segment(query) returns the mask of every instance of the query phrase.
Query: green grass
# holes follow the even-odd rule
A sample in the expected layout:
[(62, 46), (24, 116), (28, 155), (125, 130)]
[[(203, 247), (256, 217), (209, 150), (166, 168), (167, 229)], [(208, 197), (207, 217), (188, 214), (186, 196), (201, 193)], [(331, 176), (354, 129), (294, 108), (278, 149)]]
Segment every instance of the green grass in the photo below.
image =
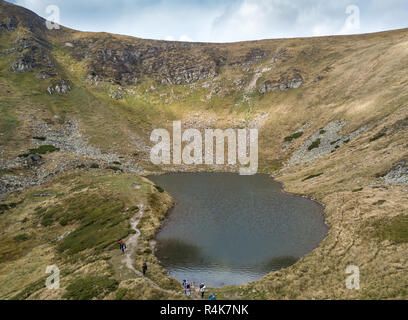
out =
[(63, 213), (59, 218), (59, 222), (63, 225), (75, 222), (79, 222), (80, 226), (72, 233), (62, 241), (58, 248), (58, 252), (63, 252), (67, 254), (72, 255), (87, 249), (92, 249), (99, 251), (117, 242), (118, 239), (125, 238), (130, 234), (130, 227), (127, 216), (123, 213), (124, 206), (123, 201), (106, 198), (102, 198), (98, 196), (85, 196), (73, 199), (62, 207)]
[(408, 243), (408, 216), (398, 216), (390, 219), (383, 219), (375, 223), (376, 235), (383, 240), (389, 240), (395, 243)]
[(45, 284), (46, 278), (43, 278), (29, 285), (16, 295), (11, 298), (11, 300), (25, 300), (31, 296), (34, 293), (38, 291), (43, 288), (45, 288)]
[(117, 290), (119, 283), (116, 279), (113, 279), (108, 277), (94, 276), (89, 276), (82, 278), (78, 279), (69, 284), (66, 289), (66, 292), (63, 296), (63, 298), (71, 300), (90, 300), (102, 294), (106, 295), (111, 292)]
[(99, 252), (114, 243), (120, 238), (124, 238), (130, 234), (129, 216), (124, 213), (124, 203), (120, 200), (116, 199), (109, 195), (98, 194), (92, 195), (77, 195), (64, 200), (58, 205), (46, 208), (41, 208), (35, 211), (40, 219), (41, 224), (45, 227), (51, 227), (57, 224), (64, 226), (73, 224), (78, 225), (74, 231), (60, 242), (57, 248), (59, 252), (68, 255), (74, 255), (86, 249), (93, 249)]
[(0, 142), (1, 144), (5, 143), (13, 137), (15, 132), (19, 126), (19, 122), (13, 110), (14, 110), (12, 103), (2, 98), (0, 100)]

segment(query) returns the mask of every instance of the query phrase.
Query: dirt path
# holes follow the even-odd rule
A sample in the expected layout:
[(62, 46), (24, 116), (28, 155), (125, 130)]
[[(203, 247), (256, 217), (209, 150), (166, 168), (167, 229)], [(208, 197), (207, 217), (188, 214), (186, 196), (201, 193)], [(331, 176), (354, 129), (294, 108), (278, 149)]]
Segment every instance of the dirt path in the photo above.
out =
[(141, 234), (137, 227), (141, 218), (143, 217), (144, 213), (144, 205), (140, 203), (139, 207), (139, 211), (138, 215), (131, 220), (131, 227), (136, 233), (129, 237), (126, 243), (127, 247), (125, 256), (122, 260), (122, 264), (124, 264), (128, 269), (132, 271), (139, 276), (144, 278), (147, 282), (155, 288), (170, 294), (178, 294), (176, 291), (169, 290), (162, 288), (150, 279), (144, 276), (142, 272), (138, 270), (133, 266), (133, 262), (132, 257), (137, 247), (138, 241)]

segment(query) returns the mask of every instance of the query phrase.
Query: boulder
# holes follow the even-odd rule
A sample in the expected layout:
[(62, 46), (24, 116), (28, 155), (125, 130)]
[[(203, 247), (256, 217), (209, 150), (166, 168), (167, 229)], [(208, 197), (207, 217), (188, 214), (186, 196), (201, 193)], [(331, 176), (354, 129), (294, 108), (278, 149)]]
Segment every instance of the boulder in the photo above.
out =
[(40, 155), (34, 154), (30, 154), (26, 159), (27, 165), (30, 166), (37, 166), (43, 163), (43, 159)]
[(70, 91), (72, 90), (70, 85), (68, 81), (62, 79), (54, 82), (47, 88), (47, 92), (51, 95), (56, 94), (66, 94)]
[(122, 87), (120, 87), (116, 90), (111, 90), (110, 95), (111, 98), (116, 100), (120, 100), (123, 99), (124, 93), (124, 91)]

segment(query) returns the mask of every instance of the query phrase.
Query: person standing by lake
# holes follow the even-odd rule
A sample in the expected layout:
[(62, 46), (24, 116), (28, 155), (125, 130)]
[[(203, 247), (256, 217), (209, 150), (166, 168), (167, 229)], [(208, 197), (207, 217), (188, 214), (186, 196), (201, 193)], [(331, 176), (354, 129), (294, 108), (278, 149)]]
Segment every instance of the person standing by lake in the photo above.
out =
[(189, 297), (191, 294), (191, 290), (190, 292), (191, 286), (189, 280), (186, 285), (186, 295)]
[(204, 283), (202, 283), (201, 282), (200, 287), (201, 298), (204, 299), (205, 291), (206, 287)]
[(187, 281), (185, 280), (183, 280), (183, 285), (185, 292), (186, 295), (187, 284)]

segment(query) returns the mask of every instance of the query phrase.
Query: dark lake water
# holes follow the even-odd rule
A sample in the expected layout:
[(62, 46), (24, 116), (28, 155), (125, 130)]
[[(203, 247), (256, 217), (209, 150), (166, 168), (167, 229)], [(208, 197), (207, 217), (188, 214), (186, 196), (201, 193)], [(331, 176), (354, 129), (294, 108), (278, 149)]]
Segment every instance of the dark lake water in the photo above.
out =
[(175, 199), (176, 203), (162, 229), (157, 235), (157, 244), (156, 255), (172, 276), (181, 281), (185, 279), (198, 283), (205, 282), (207, 286), (237, 285), (258, 280), (269, 273), (292, 265), (300, 258), (315, 249), (327, 234), (328, 228), (324, 221), (323, 207), (316, 202), (302, 197), (283, 193), (281, 185), (266, 175), (244, 176), (227, 173), (178, 173), (159, 176), (152, 176), (148, 178), (162, 187)]

